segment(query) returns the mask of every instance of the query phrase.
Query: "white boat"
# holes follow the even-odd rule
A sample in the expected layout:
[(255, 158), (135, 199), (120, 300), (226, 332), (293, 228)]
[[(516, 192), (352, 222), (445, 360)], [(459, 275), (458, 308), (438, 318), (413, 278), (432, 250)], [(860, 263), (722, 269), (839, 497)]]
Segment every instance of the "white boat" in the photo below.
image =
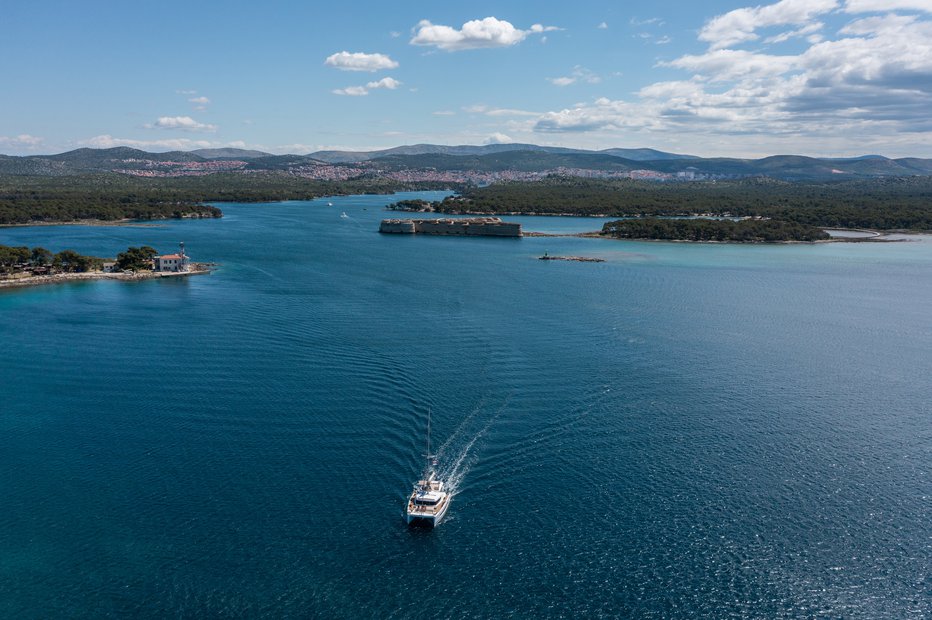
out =
[(343, 218), (349, 218), (345, 211), (341, 213), (340, 217)]
[(444, 481), (438, 479), (435, 469), (437, 462), (435, 456), (430, 454), (430, 412), (428, 418), (428, 423), (426, 465), (422, 479), (417, 482), (407, 504), (406, 517), (408, 525), (423, 525), (431, 527), (438, 525), (447, 512), (451, 499), (450, 493), (446, 491)]

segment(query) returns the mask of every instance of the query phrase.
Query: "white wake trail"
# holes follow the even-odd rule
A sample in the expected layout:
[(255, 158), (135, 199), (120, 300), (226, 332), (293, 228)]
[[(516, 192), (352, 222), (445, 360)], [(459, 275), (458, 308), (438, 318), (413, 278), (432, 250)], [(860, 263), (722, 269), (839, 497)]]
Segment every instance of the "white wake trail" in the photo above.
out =
[[(513, 394), (509, 394), (502, 403), (485, 422), (482, 426), (456, 453), (450, 462), (438, 469), (438, 477), (443, 480), (448, 491), (455, 496), (475, 460), (471, 451), (479, 439), (483, 437), (506, 409)], [(446, 452), (447, 448), (453, 444), (456, 438), (464, 434), (467, 428), (482, 410), (485, 401), (484, 397), (473, 411), (467, 416), (441, 448), (440, 454)]]

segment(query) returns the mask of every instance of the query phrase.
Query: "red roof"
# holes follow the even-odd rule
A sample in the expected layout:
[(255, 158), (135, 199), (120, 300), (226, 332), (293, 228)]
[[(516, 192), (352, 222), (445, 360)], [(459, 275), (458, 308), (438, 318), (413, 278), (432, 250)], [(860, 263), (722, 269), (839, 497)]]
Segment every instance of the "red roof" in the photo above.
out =
[(181, 255), (177, 254), (172, 254), (170, 255), (166, 255), (160, 256), (157, 258), (161, 260), (170, 259), (181, 259), (182, 257)]

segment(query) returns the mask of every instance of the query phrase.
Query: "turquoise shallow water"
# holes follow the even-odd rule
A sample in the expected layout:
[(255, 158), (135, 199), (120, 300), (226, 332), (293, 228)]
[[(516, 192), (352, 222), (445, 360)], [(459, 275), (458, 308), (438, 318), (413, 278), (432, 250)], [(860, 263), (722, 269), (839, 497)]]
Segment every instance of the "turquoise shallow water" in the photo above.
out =
[[(619, 242), (572, 238), (476, 239), (382, 236), (375, 232), (389, 197), (361, 196), (265, 205), (226, 205), (220, 221), (171, 221), (155, 227), (52, 227), (0, 229), (0, 242), (110, 255), (139, 243), (170, 251), (182, 239), (195, 259), (223, 263), (213, 276), (137, 283), (91, 282), (0, 293), (0, 617), (202, 616), (253, 617), (789, 617), (924, 618), (932, 615), (932, 381), (932, 238), (913, 243), (746, 246)], [(402, 522), (403, 502), (418, 472), (428, 408), (444, 466), (457, 488), (447, 521), (433, 532), (409, 531)], [(521, 218), (527, 230), (597, 230), (600, 220)], [(535, 261), (544, 252), (605, 257), (605, 264)]]

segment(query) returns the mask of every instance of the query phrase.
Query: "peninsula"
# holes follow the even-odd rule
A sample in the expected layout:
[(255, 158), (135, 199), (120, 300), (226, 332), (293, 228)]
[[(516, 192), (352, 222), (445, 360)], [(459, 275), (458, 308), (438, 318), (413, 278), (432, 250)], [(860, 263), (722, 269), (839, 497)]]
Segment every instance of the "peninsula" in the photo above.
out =
[(180, 277), (210, 273), (211, 264), (190, 262), (182, 244), (177, 254), (160, 255), (150, 246), (131, 247), (117, 256), (114, 261), (91, 256), (85, 256), (71, 250), (64, 250), (55, 254), (41, 247), (14, 247), (0, 245), (0, 289), (67, 282), (104, 279), (130, 281), (169, 277)]

